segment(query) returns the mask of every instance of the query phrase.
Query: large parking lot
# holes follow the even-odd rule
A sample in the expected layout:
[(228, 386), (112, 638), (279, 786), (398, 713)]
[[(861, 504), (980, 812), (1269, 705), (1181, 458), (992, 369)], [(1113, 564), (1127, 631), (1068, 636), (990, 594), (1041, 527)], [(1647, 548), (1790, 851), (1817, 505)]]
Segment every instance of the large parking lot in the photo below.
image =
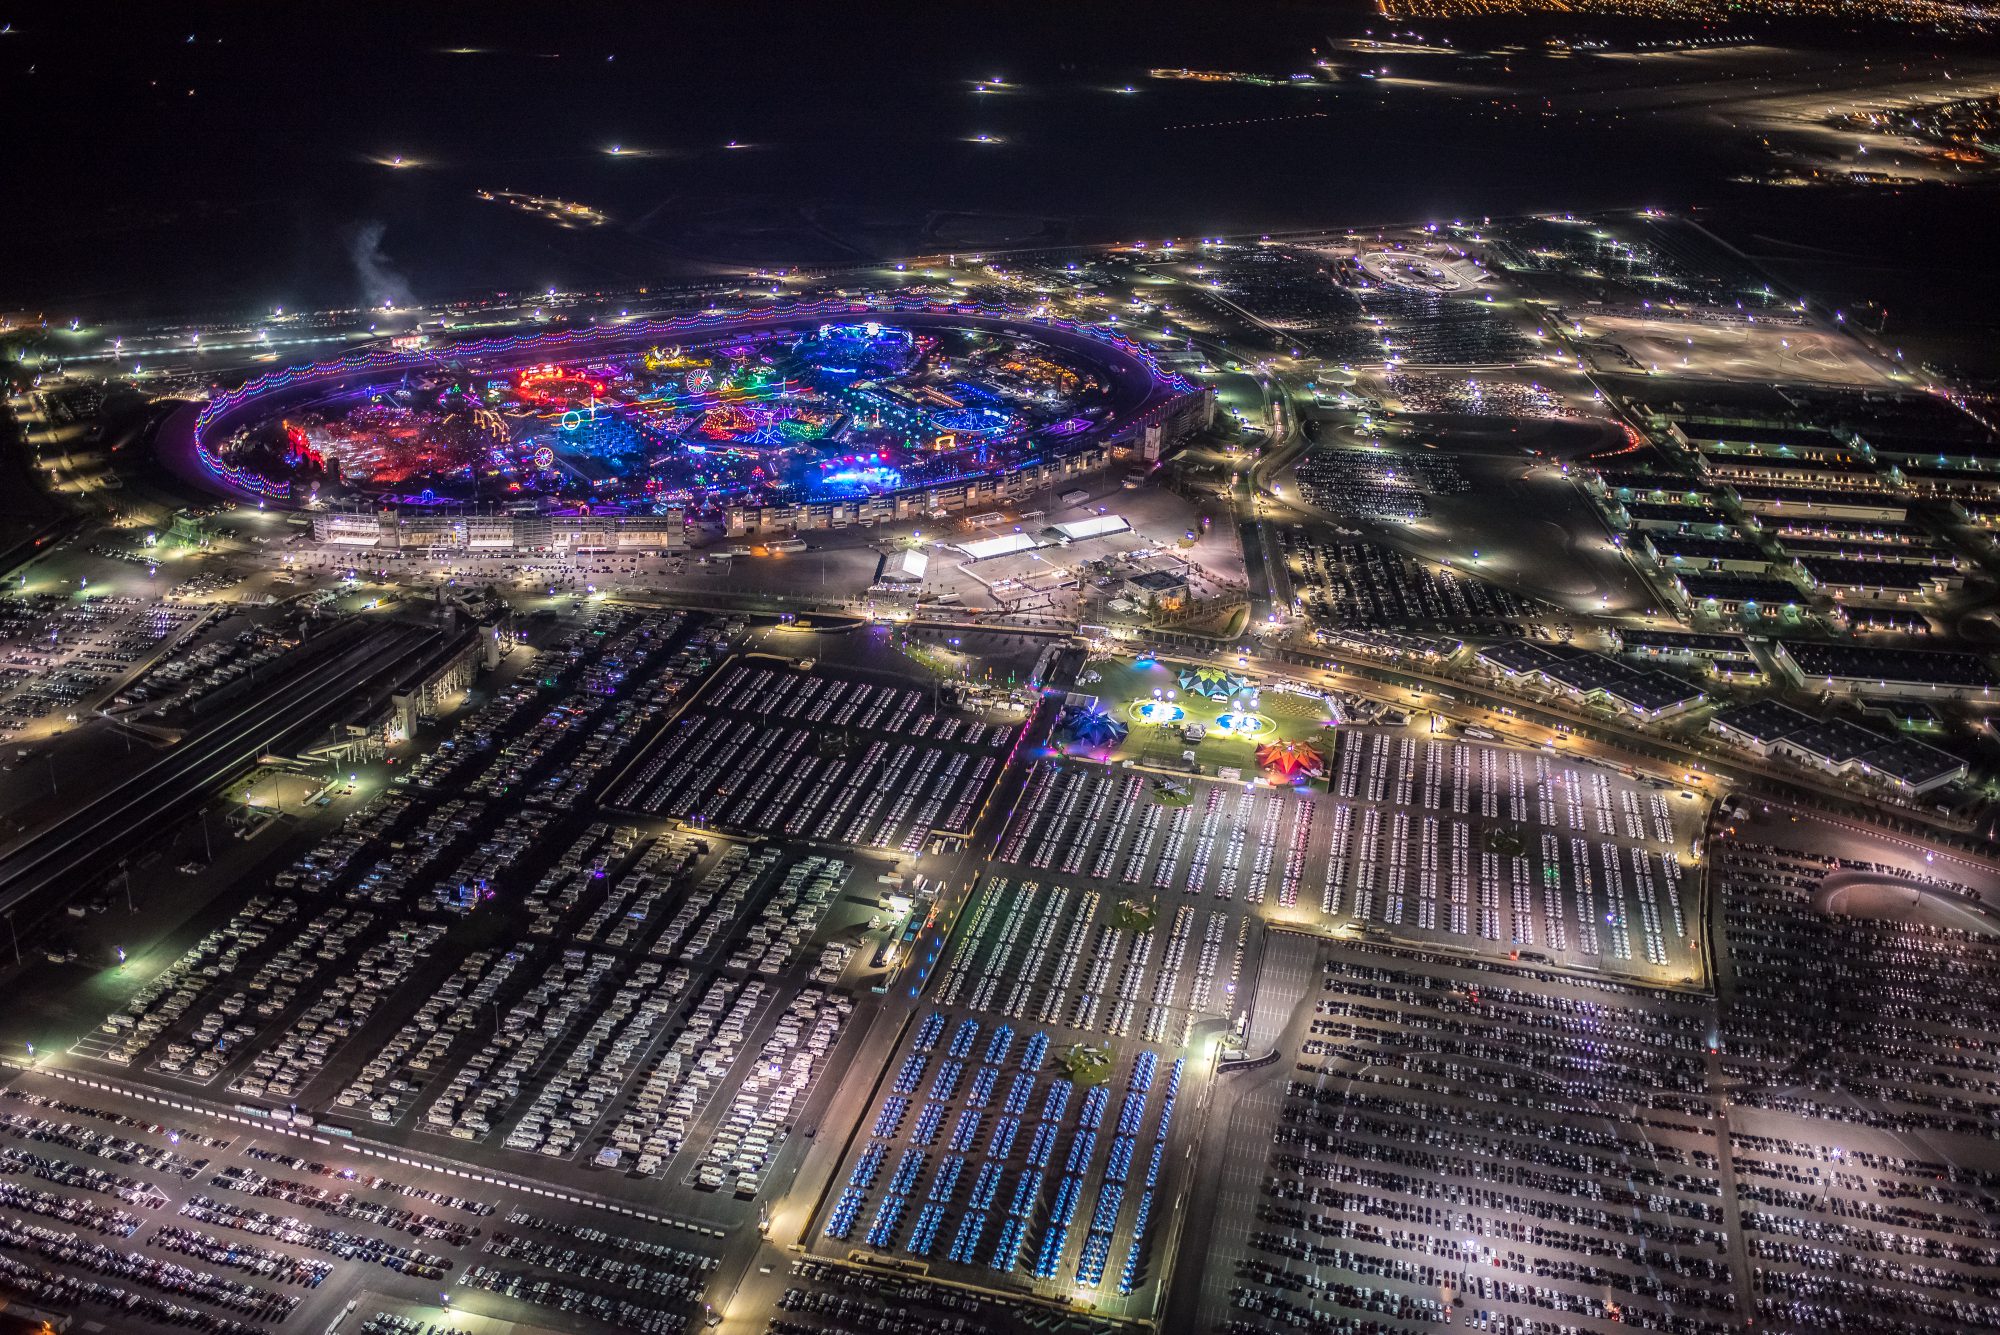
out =
[(867, 680), (843, 670), (803, 670), (784, 659), (751, 656), (731, 665), (612, 788), (608, 802), (616, 809), (743, 833), (782, 833), (788, 837), (917, 853), (932, 830), (969, 831), (1013, 749), (1019, 726), (940, 709), (937, 696), (902, 681)]
[(107, 690), (203, 620), (208, 609), (176, 600), (109, 593), (96, 598), (57, 593), (31, 593), (0, 596), (0, 740), (15, 739), (43, 719), (65, 724), (97, 702)]
[(1706, 809), (1668, 789), (1541, 751), (1426, 736), (1412, 729), (1348, 726), (1333, 730), (1327, 789), (1190, 780), (1190, 801), (1137, 773), (1086, 764), (1045, 762), (1034, 768), (995, 858), (1044, 887), (1052, 883), (1156, 901), (1162, 914), (1245, 905), (1273, 923), (1507, 956), (1665, 984), (1703, 981), (1698, 877), (1690, 851)]
[(1716, 1108), (1708, 1097), (1707, 1017), (1701, 1004), (1611, 984), (1574, 984), (1545, 973), (1499, 974), (1433, 962), (1413, 953), (1346, 945), (1326, 952), (1319, 984), (1282, 1042), (1279, 1065), (1250, 1080), (1205, 1148), (1221, 1159), (1191, 1227), (1213, 1226), (1199, 1313), (1178, 1329), (1245, 1332), (1291, 1327), (1406, 1330), (1461, 1324), (1524, 1335), (1637, 1327), (1699, 1335), (1737, 1329), (1738, 1290), (1731, 1264)]
[[(1980, 1055), (1993, 1034), (1992, 934), (1903, 919), (1927, 896), (1946, 906), (1992, 890), (1990, 881), (1835, 824), (1778, 817), (1771, 828), (1717, 841), (1714, 857), (1719, 996), (1678, 995), (1516, 965), (1504, 971), (1371, 942), (1316, 945), (1320, 985), (1291, 1018), (1274, 1068), (1219, 1078), (1190, 1226), (1212, 1237), (1207, 1279), (1176, 1286), (1179, 1331), (1410, 1329), (1449, 1322), (1521, 1335), (1634, 1328), (1694, 1333), (1741, 1329), (1927, 1332), (2000, 1328), (1990, 1218), (2000, 1201), (1991, 1132), (2000, 1068)], [(1887, 919), (1825, 913), (1830, 889), (1878, 879), (1905, 887)], [(1952, 978), (1950, 1005), (1937, 1003), (1941, 977)]]
[(11, 1072), (0, 1094), (0, 1229), (8, 1255), (0, 1266), (9, 1287), (30, 1303), (74, 1313), (94, 1330), (183, 1328), (240, 1335), (282, 1322), (315, 1331), (338, 1319), (348, 1328), (399, 1331), (393, 1319), (446, 1322), (439, 1295), (456, 1296), (462, 1309), (496, 1311), (496, 1297), (538, 1329), (680, 1331), (703, 1299), (724, 1240), (717, 1229), (517, 1177), (467, 1168), (459, 1160), (381, 1149), (241, 1115), (209, 1113), (172, 1094), (155, 1094), (86, 1074)]
[[(966, 715), (906, 679), (852, 670), (805, 672), (784, 658), (725, 656), (740, 628), (688, 614), (611, 609), (545, 623), (461, 709), (391, 756), (385, 783), (196, 916), (158, 948), (100, 977), (101, 1019), (61, 1045), (63, 1071), (114, 1089), (147, 1088), (183, 1116), (161, 1146), (99, 1143), (82, 1114), (13, 1113), (0, 1132), (138, 1166), (130, 1182), (15, 1155), (14, 1171), (185, 1216), (147, 1245), (247, 1272), (243, 1281), (199, 1281), (17, 1226), (9, 1252), (58, 1256), (150, 1290), (186, 1291), (202, 1321), (274, 1321), (312, 1306), (285, 1286), (327, 1287), (354, 1257), (460, 1297), (465, 1310), (528, 1312), (563, 1329), (682, 1330), (707, 1300), (715, 1249), (674, 1251), (672, 1232), (598, 1238), (565, 1211), (499, 1210), (505, 1197), (476, 1192), (470, 1225), (439, 1209), (412, 1223), (359, 1188), (395, 1194), (399, 1182), (342, 1176), (313, 1145), (462, 1166), (485, 1181), (564, 1182), (553, 1199), (678, 1221), (691, 1240), (744, 1228), (811, 1150), (809, 1135), (864, 1034), (854, 1012), (891, 965), (887, 948), (905, 926), (887, 903), (885, 854), (908, 858), (936, 830), (972, 828), (1010, 757), (1021, 725)], [(139, 1225), (22, 1189), (8, 1198), (18, 1209), (125, 1238)], [(272, 1132), (235, 1161), (190, 1154), (221, 1110)], [(369, 1276), (382, 1300), (367, 1329), (432, 1319), (412, 1292)], [(141, 1310), (152, 1325), (183, 1320), (165, 1307)], [(76, 1304), (127, 1302), (109, 1291)]]

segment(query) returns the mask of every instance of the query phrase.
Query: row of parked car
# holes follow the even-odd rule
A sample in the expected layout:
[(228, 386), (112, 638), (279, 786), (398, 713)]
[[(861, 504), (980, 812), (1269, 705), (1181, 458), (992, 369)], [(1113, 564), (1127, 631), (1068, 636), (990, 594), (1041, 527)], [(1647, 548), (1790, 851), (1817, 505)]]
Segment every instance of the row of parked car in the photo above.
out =
[(128, 1065), (145, 1051), (222, 978), (232, 974), (248, 953), (265, 945), (274, 929), (288, 924), (297, 914), (297, 903), (285, 898), (254, 896), (223, 927), (209, 933), (130, 997), (124, 1007), (107, 1015), (99, 1030), (112, 1041), (100, 1058), (117, 1065)]
[(420, 1082), (440, 1067), (458, 1038), (476, 1027), (494, 1006), (502, 986), (526, 957), (522, 950), (482, 950), (471, 952), (335, 1098), (342, 1107), (367, 1110), (372, 1121), (391, 1124), (399, 1118), (402, 1104), (416, 1096)]
[(755, 1060), (749, 1063), (727, 1110), (705, 1150), (696, 1177), (701, 1185), (715, 1187), (727, 1182), (739, 1197), (753, 1197), (761, 1188), (764, 1175), (831, 1052), (852, 1009), (851, 999), (814, 987), (802, 988), (782, 1013)]
[(349, 969), (333, 981), (322, 996), (301, 1013), (280, 1040), (254, 1057), (248, 1070), (230, 1084), (233, 1091), (254, 1097), (296, 1101), (308, 1082), (320, 1073), (333, 1051), (364, 1026), (374, 1011), (404, 984), (420, 962), (431, 954), (445, 933), (443, 925), (403, 920), (364, 950)]

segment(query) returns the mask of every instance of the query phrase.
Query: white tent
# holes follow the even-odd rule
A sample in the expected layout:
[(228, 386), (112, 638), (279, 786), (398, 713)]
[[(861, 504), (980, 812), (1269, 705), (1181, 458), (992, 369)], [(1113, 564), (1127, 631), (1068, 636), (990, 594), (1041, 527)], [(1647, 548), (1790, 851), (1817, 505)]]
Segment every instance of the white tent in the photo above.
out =
[(1102, 537), (1127, 531), (1131, 527), (1121, 515), (1100, 515), (1077, 521), (1053, 525), (1053, 531), (1064, 541), (1073, 542), (1091, 538)]
[(969, 560), (978, 561), (1025, 551), (1037, 545), (1035, 539), (1026, 533), (1010, 533), (993, 537), (954, 544)]

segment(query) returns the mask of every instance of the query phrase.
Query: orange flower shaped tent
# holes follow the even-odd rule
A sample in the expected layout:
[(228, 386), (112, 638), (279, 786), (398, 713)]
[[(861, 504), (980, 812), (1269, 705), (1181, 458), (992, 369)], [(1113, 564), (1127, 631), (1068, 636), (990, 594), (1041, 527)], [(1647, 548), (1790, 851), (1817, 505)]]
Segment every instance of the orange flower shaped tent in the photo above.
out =
[(1282, 741), (1260, 745), (1256, 748), (1255, 757), (1259, 766), (1272, 772), (1275, 777), (1284, 782), (1295, 782), (1301, 779), (1322, 777), (1326, 772), (1324, 756), (1316, 747), (1304, 741)]

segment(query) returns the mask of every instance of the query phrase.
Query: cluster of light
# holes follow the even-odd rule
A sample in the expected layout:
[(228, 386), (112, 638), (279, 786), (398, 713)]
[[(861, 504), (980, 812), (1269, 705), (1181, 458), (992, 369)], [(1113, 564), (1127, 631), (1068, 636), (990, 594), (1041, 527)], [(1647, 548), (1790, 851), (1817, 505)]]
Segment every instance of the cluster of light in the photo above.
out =
[(894, 466), (878, 463), (849, 463), (822, 473), (818, 481), (819, 488), (826, 491), (839, 490), (891, 490), (901, 485), (902, 475)]
[(603, 383), (581, 370), (554, 363), (544, 363), (524, 368), (517, 374), (513, 392), (524, 402), (547, 407), (566, 407), (571, 400), (570, 391), (582, 391), (594, 396), (602, 396), (605, 388)]
[(1219, 731), (1232, 736), (1243, 737), (1255, 736), (1271, 730), (1272, 725), (1259, 715), (1238, 711), (1224, 712), (1216, 719), (1214, 727)]

